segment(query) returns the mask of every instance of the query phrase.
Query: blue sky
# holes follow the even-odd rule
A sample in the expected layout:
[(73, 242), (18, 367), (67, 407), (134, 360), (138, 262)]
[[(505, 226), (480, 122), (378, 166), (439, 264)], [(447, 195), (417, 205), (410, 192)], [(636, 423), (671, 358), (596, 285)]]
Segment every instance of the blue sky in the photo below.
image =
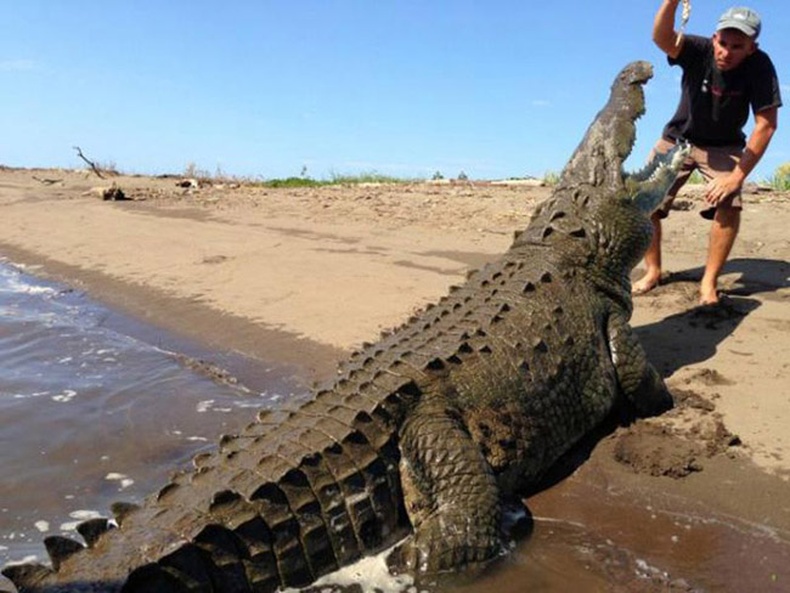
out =
[[(638, 169), (677, 104), (680, 70), (669, 66), (650, 38), (653, 15), (661, 0), (562, 1), (402, 0), (150, 0), (118, 1), (0, 0), (0, 165), (82, 167), (72, 147), (78, 144), (89, 158), (131, 173), (180, 173), (190, 164), (212, 173), (268, 178), (299, 175), (304, 166), (312, 177), (374, 172), (401, 177), (430, 177), (436, 170), (451, 178), (463, 171), (471, 178), (488, 179), (559, 172), (607, 97), (612, 79), (625, 63), (642, 58), (655, 64), (655, 76), (647, 88), (648, 113), (639, 123), (637, 144), (628, 165)], [(790, 2), (761, 0), (750, 4), (764, 16), (761, 45), (775, 60), (786, 103), (790, 94)], [(779, 164), (790, 161), (790, 136), (780, 110), (780, 129), (752, 180), (768, 178)], [(689, 32), (709, 35), (727, 2), (694, 0)]]

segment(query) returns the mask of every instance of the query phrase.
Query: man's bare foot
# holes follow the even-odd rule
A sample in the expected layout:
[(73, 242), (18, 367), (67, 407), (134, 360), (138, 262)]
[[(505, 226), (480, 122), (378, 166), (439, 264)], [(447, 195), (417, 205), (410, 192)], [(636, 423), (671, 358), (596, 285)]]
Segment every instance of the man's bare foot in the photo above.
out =
[(712, 288), (708, 288), (700, 287), (700, 294), (699, 305), (715, 305), (719, 304), (720, 300), (719, 294), (715, 287), (711, 289)]
[(632, 296), (640, 296), (648, 293), (658, 286), (660, 282), (660, 272), (655, 273), (651, 272), (647, 272), (644, 276), (632, 284)]

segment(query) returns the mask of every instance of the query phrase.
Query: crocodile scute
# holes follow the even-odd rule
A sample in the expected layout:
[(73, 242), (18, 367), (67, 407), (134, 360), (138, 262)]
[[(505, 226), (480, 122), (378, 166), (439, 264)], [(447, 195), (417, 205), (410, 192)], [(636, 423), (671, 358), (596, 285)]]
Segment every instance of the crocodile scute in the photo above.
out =
[(672, 398), (628, 324), (632, 309), (629, 274), (650, 243), (649, 214), (659, 206), (686, 153), (681, 146), (636, 175), (623, 174), (622, 165), (634, 144), (636, 119), (644, 112), (643, 86), (652, 75), (650, 63), (633, 61), (616, 76), (610, 96), (566, 166), (551, 196), (536, 209), (529, 224), (500, 259), (470, 274), (466, 282), (376, 342), (365, 345), (341, 366), (336, 377), (298, 408), (262, 411), (242, 432), (222, 437), (216, 450), (193, 459), (194, 468), (176, 473), (168, 484), (139, 505), (115, 505), (113, 520), (92, 520), (79, 528), (85, 544), (57, 536), (44, 541), (52, 563), (7, 566), (2, 572), (23, 592), (206, 592), (227, 593), (272, 592), (284, 587), (301, 587), (338, 568), (404, 540), (392, 554), (393, 565), (419, 573), (435, 573), (487, 562), (503, 554), (507, 537), (502, 528), (503, 502), (537, 482), (559, 457), (604, 420), (617, 405), (627, 404), (640, 415), (658, 414), (672, 406)]

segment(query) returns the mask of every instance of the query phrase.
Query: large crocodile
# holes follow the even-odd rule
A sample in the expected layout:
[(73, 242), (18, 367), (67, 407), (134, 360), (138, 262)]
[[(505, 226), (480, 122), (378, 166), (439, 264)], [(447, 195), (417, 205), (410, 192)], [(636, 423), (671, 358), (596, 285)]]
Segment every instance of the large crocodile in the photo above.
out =
[(629, 273), (650, 242), (649, 213), (659, 204), (684, 156), (682, 147), (636, 176), (621, 171), (635, 139), (635, 121), (644, 111), (643, 85), (653, 73), (647, 62), (634, 62), (622, 70), (612, 86), (610, 99), (567, 164), (551, 197), (537, 208), (529, 224), (500, 259), (469, 275), (466, 283), (389, 334), (351, 356), (332, 383), (316, 390), (312, 400), (293, 410), (265, 411), (238, 435), (222, 437), (217, 451), (196, 457), (193, 470), (181, 472), (140, 506), (116, 505), (114, 521), (90, 520), (78, 528), (86, 544), (58, 536), (45, 539), (52, 565), (27, 564), (7, 567), (3, 572), (23, 591), (148, 592), (152, 591), (271, 592), (282, 586), (301, 586), (368, 553), (389, 547), (411, 533), (393, 554), (393, 563), (420, 572), (435, 572), (484, 563), (502, 554), (506, 537), (502, 529), (502, 502), (537, 480), (562, 455), (619, 405), (627, 402), (640, 415), (656, 414), (672, 406), (671, 396), (628, 325), (632, 307)]

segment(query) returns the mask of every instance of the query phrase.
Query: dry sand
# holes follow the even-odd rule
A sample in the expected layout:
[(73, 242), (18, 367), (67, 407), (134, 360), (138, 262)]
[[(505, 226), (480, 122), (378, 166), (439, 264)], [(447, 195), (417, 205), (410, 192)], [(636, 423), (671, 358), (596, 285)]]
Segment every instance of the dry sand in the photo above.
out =
[[(178, 188), (175, 178), (119, 177), (105, 181), (81, 171), (0, 169), (0, 254), (38, 274), (63, 280), (112, 306), (219, 351), (237, 351), (258, 360), (290, 364), (305, 380), (330, 375), (336, 362), (358, 343), (375, 340), (380, 331), (396, 325), (413, 311), (442, 296), (450, 285), (462, 281), (467, 270), (496, 257), (508, 247), (514, 231), (524, 227), (534, 206), (551, 191), (537, 186), (476, 183), (353, 186), (310, 189), (267, 189), (218, 184), (196, 188)], [(534, 512), (579, 513), (588, 492), (658, 492), (760, 525), (790, 542), (790, 395), (786, 344), (790, 323), (790, 239), (790, 195), (771, 192), (747, 192), (741, 234), (721, 281), (727, 304), (714, 310), (696, 308), (696, 285), (704, 258), (709, 224), (696, 214), (701, 199), (690, 189), (665, 224), (665, 281), (654, 292), (636, 299), (633, 323), (650, 356), (678, 398), (678, 408), (661, 417), (604, 435), (585, 462), (574, 461), (550, 498), (544, 491), (529, 500)], [(105, 201), (98, 194), (112, 182), (122, 188), (129, 201)]]

